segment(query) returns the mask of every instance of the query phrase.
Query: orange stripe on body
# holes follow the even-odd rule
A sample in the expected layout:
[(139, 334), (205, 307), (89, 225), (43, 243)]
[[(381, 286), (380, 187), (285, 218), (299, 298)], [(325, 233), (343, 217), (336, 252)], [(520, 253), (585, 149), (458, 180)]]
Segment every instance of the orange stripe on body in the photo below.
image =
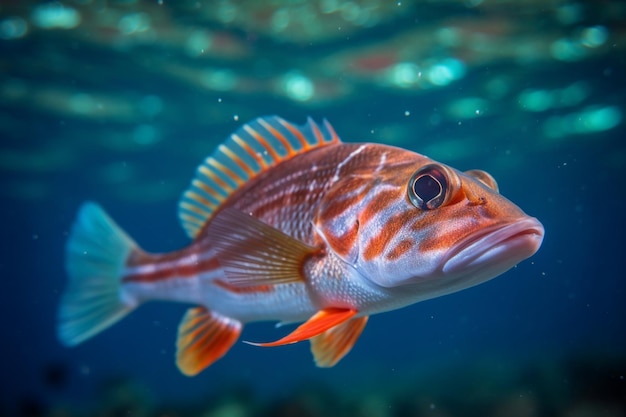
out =
[[(467, 233), (466, 229), (458, 226), (462, 220), (459, 212), (453, 207), (441, 207), (435, 211), (438, 216), (433, 216), (434, 212), (427, 212), (420, 219), (414, 220), (410, 230), (423, 234), (419, 243), (420, 251), (424, 252), (445, 250), (451, 247), (456, 242), (463, 238)], [(436, 219), (454, 219), (454, 221), (438, 221)], [(424, 233), (425, 229), (429, 232)]]
[(232, 285), (225, 281), (218, 279), (212, 281), (212, 283), (221, 288), (233, 293), (238, 294), (261, 293), (268, 293), (273, 291), (273, 286), (269, 285), (261, 285), (240, 287), (238, 286)]
[(378, 234), (371, 238), (363, 252), (363, 260), (370, 261), (383, 255), (384, 250), (406, 222), (413, 220), (413, 217), (411, 213), (399, 213), (389, 218), (381, 228)]
[[(215, 258), (210, 258), (191, 265), (178, 265), (174, 264), (171, 268), (167, 268), (157, 269), (153, 272), (130, 274), (123, 277), (122, 281), (126, 283), (132, 282), (135, 283), (142, 283), (140, 282), (152, 283), (176, 277), (183, 278), (195, 277), (203, 273), (219, 269), (220, 267), (218, 260)], [(152, 255), (145, 254), (138, 256), (131, 256), (126, 265), (130, 267), (136, 267), (149, 264), (159, 264), (159, 262), (168, 262), (175, 261), (180, 255), (174, 257), (166, 255)]]
[(408, 252), (415, 246), (415, 242), (410, 239), (403, 239), (390, 251), (385, 256), (386, 260), (391, 261), (395, 261)]
[[(372, 184), (366, 182), (365, 187), (359, 191), (358, 190), (363, 187), (363, 181), (354, 180), (347, 183), (327, 194), (326, 199), (328, 201), (324, 207), (322, 213), (323, 221), (328, 221), (340, 216), (349, 209), (364, 199), (367, 194), (371, 191)], [(349, 195), (358, 191), (358, 193), (351, 196)]]
[(378, 214), (382, 212), (394, 202), (398, 201), (399, 194), (405, 194), (395, 190), (388, 190), (380, 192), (375, 198), (374, 197), (371, 201), (362, 211), (359, 215), (359, 219), (364, 226), (374, 217)]
[(331, 233), (326, 233), (324, 237), (333, 250), (335, 252), (340, 256), (344, 257), (348, 257), (350, 251), (356, 247), (356, 242), (358, 237), (359, 225), (357, 222), (353, 226), (340, 236), (336, 236)]
[(331, 221), (338, 217), (358, 203), (363, 197), (357, 194), (356, 196), (339, 200), (329, 202), (323, 209), (322, 217), (319, 222)]

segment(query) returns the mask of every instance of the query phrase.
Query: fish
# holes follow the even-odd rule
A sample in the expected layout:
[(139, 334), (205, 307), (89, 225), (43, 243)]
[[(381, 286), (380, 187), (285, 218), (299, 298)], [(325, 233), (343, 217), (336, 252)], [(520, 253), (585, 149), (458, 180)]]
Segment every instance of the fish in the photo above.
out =
[(156, 300), (191, 304), (177, 329), (176, 364), (182, 373), (193, 377), (224, 356), (239, 338), (245, 324), (265, 320), (296, 327), (289, 333), (271, 342), (246, 342), (256, 346), (269, 347), (309, 341), (316, 366), (333, 367), (353, 348), (371, 316), (469, 288), (494, 278), (538, 252), (545, 234), (543, 225), (500, 194), (495, 178), (483, 170), (461, 171), (409, 150), (378, 143), (343, 142), (326, 119), (320, 125), (310, 118), (304, 125), (296, 125), (277, 116), (262, 116), (242, 126), (200, 164), (188, 189), (183, 193), (178, 206), (178, 217), (191, 242), (187, 247), (166, 253), (147, 253), (94, 202), (82, 203), (66, 244), (67, 285), (60, 298), (56, 331), (62, 344), (76, 346), (117, 322), (145, 302)]

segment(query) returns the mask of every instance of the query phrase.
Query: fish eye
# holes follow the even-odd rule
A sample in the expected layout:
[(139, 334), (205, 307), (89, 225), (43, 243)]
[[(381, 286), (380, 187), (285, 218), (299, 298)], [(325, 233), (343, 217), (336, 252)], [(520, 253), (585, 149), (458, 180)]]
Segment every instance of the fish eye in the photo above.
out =
[(434, 164), (423, 167), (413, 174), (408, 185), (408, 197), (412, 204), (423, 210), (432, 210), (441, 206), (446, 200), (449, 188), (449, 182), (443, 168)]

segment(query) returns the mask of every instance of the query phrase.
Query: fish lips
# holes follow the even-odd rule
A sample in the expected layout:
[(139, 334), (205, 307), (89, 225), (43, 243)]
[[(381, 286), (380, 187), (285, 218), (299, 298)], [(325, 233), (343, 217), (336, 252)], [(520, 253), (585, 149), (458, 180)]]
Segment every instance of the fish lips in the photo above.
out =
[(446, 275), (470, 275), (479, 276), (478, 280), (483, 281), (494, 277), (506, 271), (525, 259), (537, 252), (543, 240), (544, 232), (543, 226), (536, 218), (529, 217), (510, 223), (496, 226), (470, 236), (457, 243), (446, 255), (441, 271)]

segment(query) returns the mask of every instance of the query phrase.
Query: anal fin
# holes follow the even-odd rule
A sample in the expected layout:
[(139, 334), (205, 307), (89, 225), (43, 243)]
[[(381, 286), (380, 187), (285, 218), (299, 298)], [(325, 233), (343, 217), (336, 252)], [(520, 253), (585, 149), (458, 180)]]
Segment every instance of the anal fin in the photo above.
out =
[(269, 347), (279, 346), (298, 342), (310, 339), (323, 333), (328, 330), (345, 322), (357, 314), (357, 310), (337, 308), (327, 308), (320, 311), (314, 315), (288, 335), (274, 342), (264, 343), (255, 343), (245, 342), (256, 346)]
[(332, 367), (350, 351), (356, 342), (363, 330), (368, 320), (368, 316), (363, 316), (349, 320), (329, 329), (322, 333), (310, 339), (311, 345), (311, 351), (314, 357), (315, 362), (318, 367)]
[(178, 331), (176, 363), (181, 372), (188, 376), (194, 376), (223, 356), (232, 346), (236, 341), (241, 333), (242, 325), (240, 321), (213, 312), (203, 307), (189, 308), (180, 325)]

